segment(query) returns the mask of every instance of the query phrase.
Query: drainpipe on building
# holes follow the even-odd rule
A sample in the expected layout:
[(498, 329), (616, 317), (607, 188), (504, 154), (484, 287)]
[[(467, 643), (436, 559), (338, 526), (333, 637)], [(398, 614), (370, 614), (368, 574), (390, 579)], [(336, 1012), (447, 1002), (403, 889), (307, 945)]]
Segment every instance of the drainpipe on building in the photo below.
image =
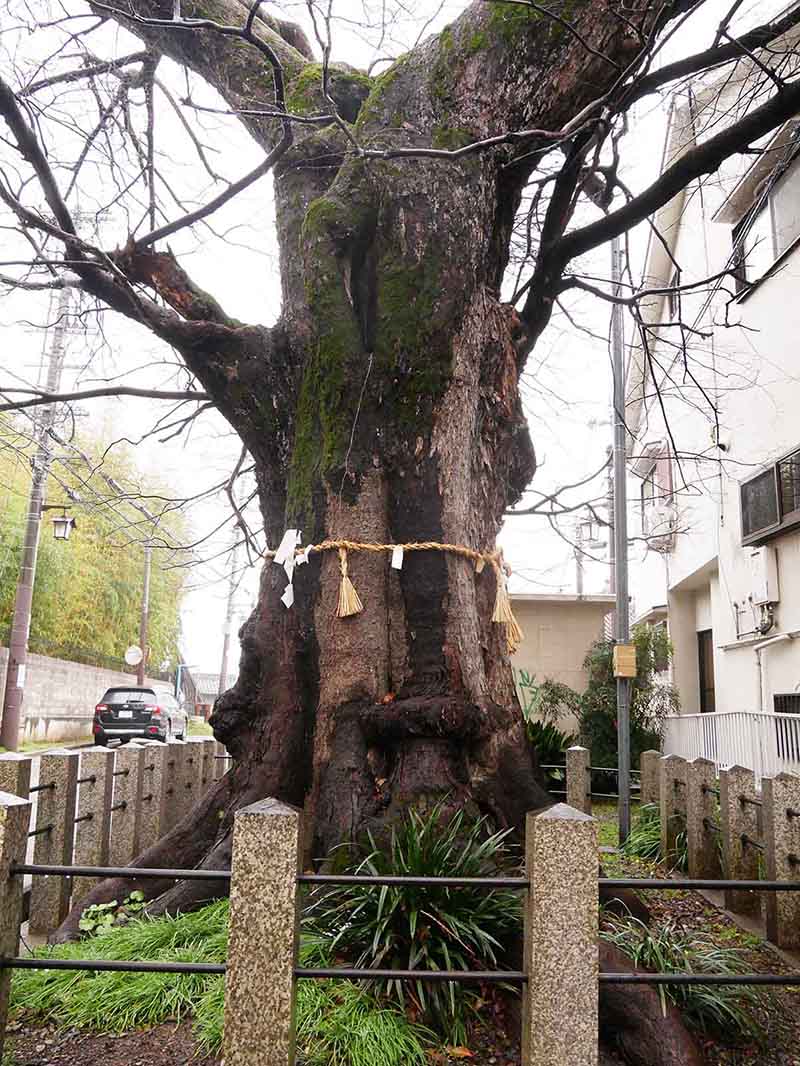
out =
[(753, 649), (755, 653), (757, 662), (759, 713), (764, 713), (765, 708), (764, 691), (764, 670), (762, 656), (762, 652), (769, 646), (782, 641), (794, 639), (797, 634), (797, 630), (792, 632), (774, 635), (759, 643), (754, 645)]

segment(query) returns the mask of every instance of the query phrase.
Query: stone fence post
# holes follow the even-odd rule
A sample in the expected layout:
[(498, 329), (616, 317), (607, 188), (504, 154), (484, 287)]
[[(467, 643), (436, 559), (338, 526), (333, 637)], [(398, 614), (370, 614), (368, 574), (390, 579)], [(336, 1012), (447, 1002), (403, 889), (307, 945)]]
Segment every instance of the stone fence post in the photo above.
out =
[(659, 765), (662, 757), (660, 751), (654, 750), (649, 750), (642, 753), (640, 759), (640, 804), (658, 804), (660, 800)]
[(590, 754), (589, 750), (580, 746), (573, 746), (566, 750), (566, 800), (568, 805), (587, 814), (591, 814), (591, 789)]
[(596, 819), (565, 804), (558, 804), (540, 814), (529, 813), (526, 822), (526, 874), (530, 882), (525, 918), (524, 965), (528, 980), (523, 992), (522, 1066), (596, 1066), (598, 1059), (598, 856)]
[[(79, 755), (77, 751), (57, 750), (42, 754), (40, 760), (34, 854), (34, 864), (67, 865), (72, 864)], [(34, 876), (31, 887), (29, 929), (32, 934), (41, 935), (56, 929), (68, 912), (71, 888), (69, 879), (61, 876)]]
[(688, 763), (686, 793), (686, 823), (689, 878), (718, 879), (721, 875), (720, 840), (721, 829), (717, 812), (717, 779), (715, 762), (699, 758)]
[[(226, 1066), (291, 1066), (294, 1062), (294, 972), (298, 934), (298, 896), (296, 879), (302, 858), (300, 811), (269, 798), (237, 811), (234, 821), (229, 936), (226, 984), (223, 1056)], [(593, 873), (597, 878), (596, 857)]]
[(160, 741), (152, 741), (144, 745), (141, 806), (139, 822), (139, 850), (143, 851), (155, 843), (161, 835), (165, 812), (166, 793), (168, 777), (166, 766), (168, 759), (168, 746)]
[[(764, 777), (762, 781), (763, 821), (767, 880), (800, 881), (800, 777), (782, 772), (773, 779)], [(800, 950), (800, 891), (764, 893), (766, 900), (766, 928), (767, 938), (784, 950)]]
[[(18, 955), (20, 926), (22, 921), (23, 880), (21, 876), (11, 877), (10, 872), (11, 864), (24, 862), (27, 848), (27, 835), (31, 814), (31, 801), (0, 791), (0, 957), (10, 958)], [(4, 969), (0, 971), (0, 1060), (5, 1061), (5, 1035), (12, 970)]]
[(661, 851), (665, 862), (674, 863), (677, 857), (677, 837), (685, 827), (686, 807), (687, 762), (683, 758), (672, 755), (661, 757), (659, 766), (661, 821)]
[(114, 783), (109, 861), (110, 866), (127, 866), (138, 854), (144, 758), (147, 749), (140, 745), (129, 743), (116, 749), (116, 763), (114, 771)]
[(192, 737), (187, 740), (186, 773), (185, 787), (186, 793), (184, 798), (185, 810), (187, 814), (197, 802), (205, 790), (203, 782), (205, 759), (205, 737)]
[(183, 798), (185, 773), (184, 758), (186, 745), (184, 741), (171, 740), (166, 744), (167, 752), (166, 768), (167, 786), (165, 790), (165, 809), (162, 830), (162, 836), (173, 828), (184, 815)]
[[(80, 752), (76, 830), (74, 852), (74, 865), (95, 866), (108, 866), (112, 799), (114, 780), (112, 776), (115, 760), (114, 750), (103, 747), (97, 747)], [(72, 888), (72, 902), (73, 906), (85, 897), (98, 882), (99, 878), (75, 878)]]
[(207, 790), (211, 787), (215, 779), (215, 742), (213, 738), (209, 737), (200, 738), (202, 746), (202, 767), (200, 781), (200, 796), (204, 795)]
[(32, 761), (30, 757), (16, 753), (8, 753), (0, 755), (0, 791), (9, 793), (24, 799), (29, 798)]
[[(759, 827), (759, 806), (757, 802), (754, 775), (752, 771), (740, 766), (734, 766), (729, 769), (720, 771), (720, 822), (722, 831), (723, 865), (726, 880), (757, 880), (759, 876), (759, 850), (752, 842), (761, 843)], [(759, 915), (761, 903), (759, 894), (754, 891), (725, 889), (725, 905), (729, 910), (748, 915)]]

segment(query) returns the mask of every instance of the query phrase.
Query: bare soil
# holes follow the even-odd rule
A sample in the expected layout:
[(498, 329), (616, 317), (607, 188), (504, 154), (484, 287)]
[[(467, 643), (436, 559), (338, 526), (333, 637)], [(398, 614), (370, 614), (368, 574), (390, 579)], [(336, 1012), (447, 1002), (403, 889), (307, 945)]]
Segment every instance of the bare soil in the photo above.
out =
[(220, 1066), (220, 1058), (201, 1055), (192, 1034), (190, 1023), (167, 1023), (148, 1030), (118, 1036), (102, 1035), (76, 1030), (60, 1030), (53, 1026), (24, 1027), (10, 1033), (9, 1048), (1, 1066), (189, 1066)]

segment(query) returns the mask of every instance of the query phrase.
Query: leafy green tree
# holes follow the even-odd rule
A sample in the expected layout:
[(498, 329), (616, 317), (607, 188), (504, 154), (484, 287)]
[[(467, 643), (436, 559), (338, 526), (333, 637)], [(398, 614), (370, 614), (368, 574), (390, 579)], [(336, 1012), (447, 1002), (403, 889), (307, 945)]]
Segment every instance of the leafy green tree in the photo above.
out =
[[(631, 734), (631, 762), (635, 767), (642, 752), (652, 748), (659, 748), (665, 715), (677, 712), (679, 704), (677, 690), (659, 676), (672, 659), (672, 647), (664, 627), (643, 624), (634, 627), (632, 637), (636, 648), (637, 674), (632, 682), (630, 712)], [(613, 642), (599, 641), (591, 646), (583, 664), (590, 677), (580, 702), (580, 741), (591, 750), (593, 765), (617, 767), (616, 681), (613, 670)]]
[[(114, 510), (98, 501), (110, 497), (109, 483), (97, 484), (99, 474), (89, 479), (89, 485), (59, 470), (58, 481), (50, 477), (47, 496), (50, 503), (66, 499), (65, 485), (75, 487), (83, 499), (94, 498), (91, 507), (70, 502), (70, 513), (78, 523), (68, 543), (58, 542), (51, 537), (47, 512), (42, 527), (32, 608), (29, 650), (61, 658), (121, 665), (125, 648), (138, 640), (144, 560), (142, 540), (151, 532), (137, 523), (135, 535), (122, 527), (125, 519), (141, 523), (142, 515), (123, 503)], [(6, 641), (11, 623), (22, 548), (30, 475), (25, 452), (1, 445), (10, 442), (8, 423), (0, 443), (0, 498), (3, 506), (0, 521), (0, 639)], [(155, 547), (150, 585), (149, 669), (157, 672), (162, 662), (176, 663), (184, 569), (165, 568), (180, 551)], [(104, 458), (103, 469), (126, 487), (144, 494), (175, 495), (153, 480), (139, 475), (129, 455)], [(159, 524), (158, 543), (181, 543), (184, 533), (182, 518), (172, 514)], [(103, 449), (98, 441), (83, 442), (83, 451), (98, 458)]]

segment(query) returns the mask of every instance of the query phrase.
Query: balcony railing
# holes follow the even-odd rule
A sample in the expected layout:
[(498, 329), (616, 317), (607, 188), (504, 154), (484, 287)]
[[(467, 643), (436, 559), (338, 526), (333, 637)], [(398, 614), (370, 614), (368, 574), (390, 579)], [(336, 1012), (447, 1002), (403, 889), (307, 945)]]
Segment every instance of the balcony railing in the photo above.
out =
[(773, 776), (781, 772), (800, 774), (800, 715), (776, 714), (740, 711), (669, 716), (665, 721), (664, 754), (677, 755), (688, 760), (703, 758), (713, 761), (719, 769), (738, 765), (753, 770), (758, 783), (763, 776)]

